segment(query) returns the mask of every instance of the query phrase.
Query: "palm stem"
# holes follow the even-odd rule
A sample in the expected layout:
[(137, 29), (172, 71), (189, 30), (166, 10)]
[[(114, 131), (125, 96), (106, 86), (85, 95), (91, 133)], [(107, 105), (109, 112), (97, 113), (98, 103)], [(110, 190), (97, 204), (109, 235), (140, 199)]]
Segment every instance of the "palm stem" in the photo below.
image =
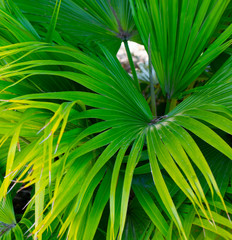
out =
[(140, 88), (139, 83), (135, 69), (135, 68), (132, 57), (129, 47), (128, 42), (127, 40), (122, 41), (124, 42), (125, 50), (126, 48), (127, 55), (131, 69), (132, 73), (136, 88), (140, 91)]
[(154, 86), (154, 80), (152, 76), (152, 67), (151, 56), (150, 39), (150, 35), (149, 37), (148, 47), (149, 63), (149, 72), (150, 86), (151, 102), (151, 108), (154, 119), (155, 118), (157, 117), (156, 99), (156, 98)]
[(174, 109), (177, 104), (177, 99), (167, 99), (166, 107), (165, 112), (165, 114), (167, 114), (173, 109)]

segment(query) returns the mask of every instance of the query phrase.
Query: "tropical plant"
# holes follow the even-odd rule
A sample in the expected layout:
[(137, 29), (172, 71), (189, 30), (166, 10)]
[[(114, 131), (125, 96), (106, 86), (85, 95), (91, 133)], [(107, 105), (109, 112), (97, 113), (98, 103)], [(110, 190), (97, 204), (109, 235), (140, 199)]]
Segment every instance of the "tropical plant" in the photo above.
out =
[[(232, 72), (231, 39), (232, 29), (231, 18), (232, 2), (227, 0), (64, 0), (0, 0), (0, 160), (1, 185), (0, 198), (0, 239), (72, 239), (108, 239), (141, 239), (175, 239), (232, 239), (232, 224), (230, 218), (232, 214), (232, 141)], [(149, 81), (139, 82), (129, 49), (128, 39), (144, 45), (149, 55)], [(126, 47), (132, 75), (125, 71), (116, 57), (116, 53), (122, 41)], [(18, 212), (14, 199), (27, 188), (31, 196), (23, 211)]]

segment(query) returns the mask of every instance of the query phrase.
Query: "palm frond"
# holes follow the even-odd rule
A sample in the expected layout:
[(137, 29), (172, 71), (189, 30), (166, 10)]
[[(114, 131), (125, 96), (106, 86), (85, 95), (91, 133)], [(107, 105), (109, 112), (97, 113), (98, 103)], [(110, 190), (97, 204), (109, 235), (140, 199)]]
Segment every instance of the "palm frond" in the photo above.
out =
[(137, 27), (142, 37), (143, 43), (148, 50), (148, 42), (150, 37), (151, 41), (152, 61), (160, 84), (163, 92), (169, 98), (175, 98), (192, 82), (202, 73), (206, 66), (222, 52), (232, 44), (230, 38), (232, 31), (232, 26), (230, 25), (222, 32), (214, 42), (209, 42), (212, 37), (220, 19), (230, 1), (186, 1), (179, 2), (177, 1), (144, 1), (130, 0), (133, 9), (133, 13)]
[[(138, 39), (138, 37), (132, 15), (130, 5), (128, 0), (112, 1), (105, 0), (100, 2), (96, 1), (73, 1), (65, 0), (61, 2), (59, 14), (57, 21), (56, 30), (65, 41), (75, 46), (79, 45), (84, 48), (93, 46), (97, 47), (95, 43), (96, 41), (108, 47), (111, 51), (116, 52), (124, 39), (132, 39), (130, 38)], [(30, 21), (34, 23), (42, 36), (44, 29), (48, 30), (49, 22), (54, 8), (56, 4), (55, 0), (49, 3), (46, 1), (35, 1), (31, 0), (29, 5), (22, 0), (17, 0), (16, 3)], [(43, 21), (40, 20), (43, 15)], [(52, 40), (56, 41), (57, 37)], [(54, 24), (50, 25), (54, 27)]]

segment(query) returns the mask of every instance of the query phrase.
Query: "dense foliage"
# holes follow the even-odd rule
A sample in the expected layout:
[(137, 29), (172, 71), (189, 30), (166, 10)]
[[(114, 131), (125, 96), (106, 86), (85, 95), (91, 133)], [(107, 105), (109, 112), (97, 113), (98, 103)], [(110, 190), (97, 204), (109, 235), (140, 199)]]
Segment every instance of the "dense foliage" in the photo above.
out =
[[(231, 42), (232, 26), (231, 21), (232, 1), (228, 0), (48, 0), (0, 0), (0, 209), (0, 239), (8, 240), (35, 239), (80, 239), (87, 240), (96, 239), (119, 240), (123, 239), (200, 240), (232, 239), (232, 224), (230, 218), (232, 214), (232, 69)], [(143, 82), (138, 78), (129, 49), (128, 40), (143, 44), (149, 54), (149, 79)], [(132, 74), (127, 74), (115, 56), (121, 43), (125, 45)], [(18, 195), (26, 189), (29, 195), (23, 210), (16, 207)]]

